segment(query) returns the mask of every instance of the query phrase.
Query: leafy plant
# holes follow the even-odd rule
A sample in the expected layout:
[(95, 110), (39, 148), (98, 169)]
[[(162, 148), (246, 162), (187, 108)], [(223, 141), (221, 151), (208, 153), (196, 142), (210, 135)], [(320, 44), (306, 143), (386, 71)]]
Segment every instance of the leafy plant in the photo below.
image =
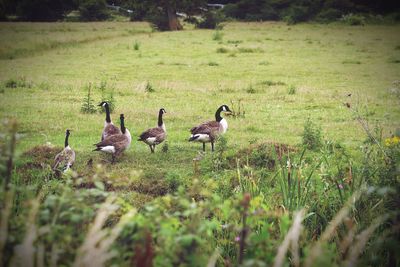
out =
[(140, 43), (136, 41), (135, 41), (133, 46), (134, 50), (137, 50), (135, 51), (139, 50), (140, 46)]
[(311, 150), (316, 150), (321, 147), (322, 143), (321, 129), (309, 118), (308, 118), (304, 125), (304, 128), (302, 136), (302, 142), (304, 146)]
[(147, 82), (145, 86), (145, 91), (149, 93), (151, 93), (155, 92), (155, 90), (153, 86), (152, 86), (150, 82)]
[(296, 87), (293, 85), (289, 85), (287, 90), (289, 95), (293, 95), (296, 94)]
[(310, 166), (306, 164), (303, 159), (306, 149), (304, 149), (297, 161), (292, 162), (290, 156), (285, 165), (281, 163), (280, 174), (280, 187), (282, 195), (283, 202), (283, 206), (290, 212), (299, 210), (303, 208), (311, 208), (306, 206), (313, 203), (310, 200), (312, 194), (313, 188), (310, 182), (316, 169), (318, 168), (321, 163), (319, 162)]
[(215, 41), (222, 41), (223, 37), (223, 33), (219, 30), (217, 29), (213, 34), (212, 39)]
[(85, 86), (85, 88), (87, 91), (87, 96), (83, 99), (81, 108), (81, 112), (84, 113), (96, 113), (97, 110), (95, 105), (93, 104), (94, 102), (92, 98), (91, 91), (92, 85), (90, 82), (89, 84)]

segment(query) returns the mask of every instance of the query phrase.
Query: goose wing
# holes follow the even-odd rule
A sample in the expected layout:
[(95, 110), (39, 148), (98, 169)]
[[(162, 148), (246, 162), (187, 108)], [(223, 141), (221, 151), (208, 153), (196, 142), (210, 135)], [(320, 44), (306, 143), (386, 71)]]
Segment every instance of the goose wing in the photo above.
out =
[(145, 131), (139, 136), (139, 141), (145, 141), (149, 138), (155, 138), (156, 143), (160, 143), (164, 141), (165, 139), (165, 132), (162, 128), (158, 127), (154, 127), (156, 128), (152, 128)]
[(107, 123), (109, 124), (106, 124), (103, 130), (102, 137), (102, 141), (110, 136), (118, 134), (121, 134), (121, 130), (116, 126), (111, 123)]
[(122, 134), (116, 134), (118, 135), (113, 135), (106, 138), (102, 141), (94, 145), (98, 148), (96, 149), (100, 149), (104, 147), (111, 146), (115, 147), (116, 149), (120, 149), (128, 145), (129, 142), (128, 137)]
[(198, 134), (214, 134), (218, 132), (220, 128), (220, 126), (219, 122), (215, 121), (210, 121), (201, 124), (197, 126), (192, 128), (190, 131), (193, 135)]

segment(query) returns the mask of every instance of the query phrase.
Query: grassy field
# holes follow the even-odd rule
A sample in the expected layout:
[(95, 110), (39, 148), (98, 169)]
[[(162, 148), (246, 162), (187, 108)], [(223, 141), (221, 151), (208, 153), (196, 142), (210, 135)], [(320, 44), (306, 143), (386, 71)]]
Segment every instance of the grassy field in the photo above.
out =
[[(231, 156), (253, 144), (272, 142), (294, 146), (300, 144), (305, 121), (309, 118), (322, 129), (324, 138), (345, 145), (357, 157), (362, 153), (357, 149), (366, 138), (366, 134), (354, 118), (354, 114), (342, 103), (348, 102), (372, 124), (382, 126), (384, 138), (391, 135), (400, 122), (400, 110), (399, 99), (391, 88), (397, 87), (400, 76), (400, 25), (359, 26), (306, 24), (288, 25), (273, 22), (257, 23), (229, 23), (220, 31), (189, 29), (178, 32), (155, 32), (145, 23), (108, 22), (100, 23), (0, 23), (0, 119), (17, 118), (20, 137), (17, 150), (19, 154), (45, 142), (62, 147), (65, 129), (71, 129), (70, 145), (76, 150), (77, 160), (74, 168), (80, 175), (87, 172), (87, 161), (92, 158), (95, 163), (102, 163), (105, 156), (91, 151), (94, 143), (99, 142), (104, 120), (104, 113), (86, 114), (80, 112), (88, 83), (92, 85), (92, 96), (96, 105), (101, 99), (100, 85), (105, 83), (108, 92), (113, 90), (117, 108), (111, 117), (116, 121), (120, 113), (124, 113), (127, 127), (133, 136), (132, 146), (115, 165), (106, 164), (108, 178), (116, 181), (136, 181), (138, 172), (152, 183), (176, 173), (189, 179), (193, 176), (193, 159), (201, 149), (201, 145), (187, 142), (190, 128), (203, 121), (213, 119), (215, 111), (222, 103), (235, 108), (240, 99), (246, 115), (238, 118), (228, 117), (229, 130), (225, 136), (227, 141), (227, 153)], [(162, 107), (166, 109), (165, 121), (168, 133), (168, 153), (161, 152), (161, 144), (152, 155), (146, 145), (135, 141), (142, 131), (156, 125), (158, 110)], [(135, 191), (121, 188), (121, 194), (128, 194), (132, 204), (140, 206), (158, 194)], [(212, 177), (212, 173), (202, 170), (203, 176)], [(155, 92), (145, 89), (149, 83)], [(11, 82), (18, 83), (15, 89)], [(271, 202), (277, 201), (270, 195)]]
[[(371, 119), (379, 121), (388, 133), (399, 122), (400, 112), (398, 100), (392, 96), (388, 90), (399, 77), (400, 64), (396, 63), (400, 58), (398, 26), (372, 26), (358, 27), (314, 25), (310, 24), (289, 26), (279, 23), (230, 23), (222, 30), (222, 40), (213, 40), (214, 30), (189, 30), (171, 33), (152, 33), (147, 24), (133, 23), (88, 23), (26, 24), (1, 24), (0, 56), (1, 60), (0, 79), (5, 82), (9, 79), (24, 79), (31, 84), (31, 88), (4, 88), (1, 99), (1, 118), (15, 116), (20, 122), (24, 134), (19, 148), (24, 149), (49, 141), (55, 144), (62, 144), (64, 128), (74, 129), (71, 141), (77, 151), (86, 155), (101, 131), (103, 115), (84, 115), (79, 112), (85, 92), (84, 88), (87, 83), (99, 84), (103, 80), (114, 87), (117, 106), (116, 114), (125, 113), (128, 127), (134, 135), (155, 124), (157, 111), (162, 106), (169, 112), (165, 119), (168, 129), (170, 147), (177, 155), (183, 152), (194, 154), (198, 148), (186, 142), (189, 128), (199, 122), (212, 118), (217, 107), (221, 104), (242, 99), (246, 113), (245, 119), (229, 120), (230, 129), (227, 135), (233, 148), (247, 146), (249, 141), (266, 140), (292, 144), (299, 143), (304, 121), (308, 116), (320, 124), (326, 137), (351, 145), (363, 138), (362, 130), (354, 122), (342, 102), (359, 102), (368, 105)], [(148, 148), (135, 143), (127, 158), (139, 158)], [(155, 93), (145, 93), (145, 82), (150, 82), (155, 89)], [(288, 95), (288, 86), (295, 86), (295, 94)], [(345, 98), (349, 92), (353, 94), (351, 100)], [(267, 85), (281, 81), (284, 85)], [(133, 49), (136, 41), (139, 45), (139, 50)], [(95, 90), (95, 100), (100, 98)]]

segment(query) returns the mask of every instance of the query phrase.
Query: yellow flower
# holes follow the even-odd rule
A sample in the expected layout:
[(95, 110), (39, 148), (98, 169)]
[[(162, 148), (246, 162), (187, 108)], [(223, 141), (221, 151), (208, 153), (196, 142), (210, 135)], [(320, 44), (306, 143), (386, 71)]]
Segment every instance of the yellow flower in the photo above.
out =
[(385, 139), (385, 146), (389, 147), (391, 146), (395, 146), (399, 144), (400, 142), (400, 138), (399, 136), (395, 136), (390, 138)]

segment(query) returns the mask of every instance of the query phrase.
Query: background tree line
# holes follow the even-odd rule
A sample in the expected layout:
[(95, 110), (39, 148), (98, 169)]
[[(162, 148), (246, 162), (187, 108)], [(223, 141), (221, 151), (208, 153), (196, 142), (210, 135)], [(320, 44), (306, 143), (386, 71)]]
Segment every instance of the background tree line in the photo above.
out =
[[(130, 16), (131, 20), (144, 20), (152, 23), (158, 30), (178, 30), (183, 29), (178, 19), (177, 14), (183, 15), (186, 21), (194, 23), (199, 27), (210, 28), (215, 28), (223, 18), (231, 18), (239, 20), (248, 21), (283, 20), (292, 23), (314, 20), (321, 22), (328, 22), (336, 20), (348, 14), (391, 15), (393, 20), (400, 21), (400, 1), (390, 0), (377, 1), (369, 0), (208, 0), (100, 0), (0, 0), (0, 20), (6, 20), (8, 15), (14, 15), (18, 20), (27, 21), (55, 21), (64, 19), (72, 10), (79, 10), (79, 20), (86, 21), (107, 20), (110, 16), (111, 6), (118, 6), (125, 10), (131, 10), (123, 14)], [(216, 3), (225, 5), (223, 9), (217, 11), (207, 7), (207, 3)]]

